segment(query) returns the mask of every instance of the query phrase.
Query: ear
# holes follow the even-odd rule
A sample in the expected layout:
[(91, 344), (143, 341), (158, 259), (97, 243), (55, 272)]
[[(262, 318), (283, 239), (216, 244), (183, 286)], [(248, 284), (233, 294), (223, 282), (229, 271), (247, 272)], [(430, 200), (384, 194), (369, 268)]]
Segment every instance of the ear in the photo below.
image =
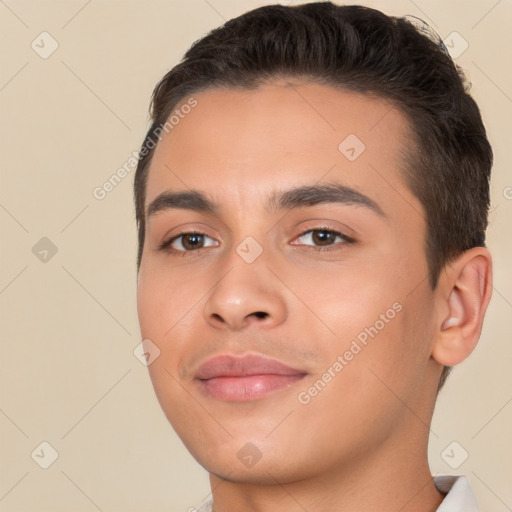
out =
[(484, 316), (492, 294), (492, 260), (489, 251), (483, 247), (475, 247), (465, 252), (458, 258), (447, 265), (441, 274), (438, 284), (438, 308), (439, 314), (437, 335), (433, 344), (432, 356), (436, 361), (445, 366), (453, 366), (465, 360), (476, 346), (481, 332)]

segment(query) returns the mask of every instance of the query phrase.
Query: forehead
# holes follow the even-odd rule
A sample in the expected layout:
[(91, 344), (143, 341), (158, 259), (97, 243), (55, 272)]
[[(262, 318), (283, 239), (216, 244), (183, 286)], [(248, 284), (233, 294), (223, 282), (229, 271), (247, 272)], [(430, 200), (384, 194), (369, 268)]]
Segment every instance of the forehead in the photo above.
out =
[(404, 115), (391, 103), (384, 99), (310, 83), (281, 81), (261, 86), (256, 90), (224, 89), (210, 89), (192, 95), (196, 103), (194, 108), (179, 110), (186, 100), (176, 107), (180, 119), (168, 133), (164, 133), (155, 150), (150, 167), (146, 192), (146, 205), (166, 189), (200, 189), (218, 196), (218, 202), (253, 202), (270, 194), (277, 188), (333, 181), (369, 193), (376, 201), (392, 206), (400, 195), (403, 205), (415, 203), (418, 210), (422, 209), (403, 182), (400, 170), (404, 165), (403, 154), (410, 144), (410, 126)]

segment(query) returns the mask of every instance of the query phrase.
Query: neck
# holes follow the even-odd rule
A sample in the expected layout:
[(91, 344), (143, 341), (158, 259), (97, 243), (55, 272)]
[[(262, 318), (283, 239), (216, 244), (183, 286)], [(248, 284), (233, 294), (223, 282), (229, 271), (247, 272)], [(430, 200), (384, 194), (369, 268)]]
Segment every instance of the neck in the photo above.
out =
[(444, 496), (436, 489), (428, 466), (427, 451), (427, 436), (424, 432), (421, 439), (415, 439), (410, 436), (396, 436), (382, 444), (379, 449), (357, 460), (348, 461), (333, 468), (325, 468), (306, 480), (285, 479), (276, 468), (265, 470), (258, 481), (250, 483), (224, 479), (210, 473), (214, 508), (214, 512), (231, 512), (241, 510), (245, 512), (272, 512), (278, 509), (290, 512), (317, 512), (334, 509), (338, 512), (369, 511), (390, 512), (436, 512)]

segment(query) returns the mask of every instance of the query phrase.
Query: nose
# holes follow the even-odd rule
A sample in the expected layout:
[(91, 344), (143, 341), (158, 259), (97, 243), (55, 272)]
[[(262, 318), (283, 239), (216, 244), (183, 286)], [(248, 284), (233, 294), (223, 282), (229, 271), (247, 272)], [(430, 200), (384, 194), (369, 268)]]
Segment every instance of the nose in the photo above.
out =
[(286, 306), (281, 283), (267, 267), (263, 261), (258, 260), (249, 264), (243, 261), (235, 261), (230, 260), (230, 266), (222, 273), (223, 277), (214, 286), (204, 305), (203, 312), (206, 321), (215, 328), (236, 331), (242, 330), (252, 325), (264, 328), (274, 327), (282, 323), (286, 317)]

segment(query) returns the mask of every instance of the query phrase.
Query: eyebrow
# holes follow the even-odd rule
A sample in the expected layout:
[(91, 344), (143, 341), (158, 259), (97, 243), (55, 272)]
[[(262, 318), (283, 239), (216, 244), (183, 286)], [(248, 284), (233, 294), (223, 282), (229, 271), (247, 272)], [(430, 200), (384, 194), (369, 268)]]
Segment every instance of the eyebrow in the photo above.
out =
[[(329, 183), (322, 185), (314, 185), (297, 187), (283, 191), (274, 192), (267, 201), (266, 208), (269, 213), (329, 203), (339, 203), (349, 205), (362, 206), (383, 217), (387, 216), (377, 203), (365, 195), (350, 187), (335, 183)], [(157, 213), (171, 209), (185, 209), (207, 213), (218, 214), (220, 206), (202, 192), (197, 190), (173, 191), (169, 190), (161, 193), (147, 206), (147, 218)]]

